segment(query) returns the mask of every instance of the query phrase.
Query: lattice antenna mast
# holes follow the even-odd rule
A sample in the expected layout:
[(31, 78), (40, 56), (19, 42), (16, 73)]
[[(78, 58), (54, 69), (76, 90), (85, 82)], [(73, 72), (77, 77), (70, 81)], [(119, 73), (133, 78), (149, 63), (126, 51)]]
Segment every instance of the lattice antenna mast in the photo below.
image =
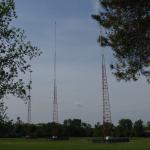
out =
[(56, 55), (57, 57), (56, 53), (57, 55), (56, 50), (56, 21), (55, 23), (55, 27), (54, 31), (55, 29), (54, 34), (55, 38), (54, 41), (55, 39), (54, 43), (55, 41), (54, 46), (54, 51), (55, 49), (54, 56), (54, 92), (53, 95), (54, 93), (53, 98), (53, 122), (58, 123), (58, 110), (57, 95), (57, 83), (56, 76), (57, 78), (56, 73)]
[[(107, 77), (105, 62), (104, 52), (102, 49), (102, 88), (103, 104), (103, 132), (104, 136), (108, 136), (111, 135), (111, 126), (112, 122), (111, 117), (111, 111), (110, 107), (109, 94), (108, 88)], [(101, 39), (102, 33), (102, 28), (100, 31), (100, 45), (102, 41)]]
[(102, 54), (102, 84), (103, 100), (103, 131), (104, 137), (112, 135), (111, 134), (111, 123), (112, 125), (111, 116), (110, 104), (109, 97), (108, 87), (107, 78), (106, 70), (105, 61), (104, 54)]
[(29, 74), (30, 72), (29, 83), (29, 88), (27, 89), (29, 89), (28, 102), (28, 116), (27, 121), (30, 125), (31, 121), (31, 86), (32, 82), (31, 79), (31, 75), (32, 71), (30, 69)]
[(111, 113), (110, 106), (109, 95), (108, 88), (107, 77), (106, 70), (105, 61), (104, 54), (102, 54), (102, 84), (103, 98), (103, 124), (110, 123), (111, 123)]

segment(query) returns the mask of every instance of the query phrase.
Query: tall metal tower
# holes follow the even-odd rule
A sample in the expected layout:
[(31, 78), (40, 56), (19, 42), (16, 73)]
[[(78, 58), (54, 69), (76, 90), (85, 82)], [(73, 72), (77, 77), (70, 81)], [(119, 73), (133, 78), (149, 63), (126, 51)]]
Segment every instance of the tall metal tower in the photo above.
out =
[(29, 89), (28, 102), (28, 116), (27, 121), (30, 125), (31, 121), (31, 86), (32, 82), (31, 79), (31, 75), (32, 71), (30, 70), (29, 84), (28, 90)]
[(58, 123), (58, 110), (57, 95), (57, 89), (56, 74), (56, 53), (57, 55), (56, 50), (56, 21), (55, 24), (55, 29), (54, 34), (55, 38), (54, 41), (55, 39), (54, 44), (54, 51), (55, 49), (54, 58), (54, 90), (53, 93), (54, 91), (53, 96), (53, 121), (54, 123)]
[(111, 123), (112, 125), (111, 116), (110, 104), (109, 97), (108, 87), (107, 78), (106, 70), (105, 61), (104, 54), (102, 54), (102, 87), (103, 103), (103, 132), (104, 136), (110, 136), (111, 134)]

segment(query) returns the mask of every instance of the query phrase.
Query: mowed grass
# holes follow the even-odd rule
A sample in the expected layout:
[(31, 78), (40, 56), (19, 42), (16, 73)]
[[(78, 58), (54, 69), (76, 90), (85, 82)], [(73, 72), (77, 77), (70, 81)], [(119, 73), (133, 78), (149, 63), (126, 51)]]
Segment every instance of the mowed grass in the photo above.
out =
[(72, 138), (68, 141), (49, 141), (46, 139), (6, 139), (0, 139), (0, 150), (150, 150), (150, 138), (144, 138), (130, 139), (132, 140), (128, 143), (122, 143), (104, 144), (92, 143), (90, 139), (86, 138)]

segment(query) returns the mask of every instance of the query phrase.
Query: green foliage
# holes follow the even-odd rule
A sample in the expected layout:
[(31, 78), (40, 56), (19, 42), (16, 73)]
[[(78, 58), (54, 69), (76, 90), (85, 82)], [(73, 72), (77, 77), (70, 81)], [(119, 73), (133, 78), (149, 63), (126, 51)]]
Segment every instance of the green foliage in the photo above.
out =
[(137, 120), (134, 124), (133, 129), (134, 127), (134, 136), (138, 137), (143, 136), (144, 132), (143, 121), (141, 120)]
[(30, 42), (26, 40), (26, 35), (25, 37), (24, 31), (19, 28), (12, 26), (11, 22), (15, 19), (17, 18), (15, 10), (15, 5), (14, 0), (0, 0), (0, 99), (1, 99), (7, 94), (12, 94), (21, 98), (25, 98), (26, 96), (26, 92), (27, 86), (23, 79), (20, 79), (19, 76), (21, 74), (25, 74), (30, 68), (30, 64), (28, 63), (32, 58), (37, 56), (41, 54), (40, 50), (36, 47), (32, 46)]
[(0, 123), (3, 123), (8, 120), (7, 114), (6, 113), (7, 107), (4, 106), (4, 104), (3, 100), (0, 100)]
[(119, 120), (119, 125), (117, 127), (118, 132), (119, 130), (118, 134), (119, 132), (119, 136), (124, 137), (128, 137), (132, 135), (132, 126), (133, 124), (131, 120), (129, 119), (123, 119)]
[(150, 131), (150, 121), (148, 121), (147, 123), (147, 127)]
[(83, 122), (82, 123), (80, 119), (75, 119), (71, 120), (73, 119), (67, 119), (69, 120), (64, 120), (63, 131), (63, 135), (67, 136), (76, 137), (88, 136), (92, 136), (92, 129), (91, 125)]
[[(102, 124), (98, 123), (93, 127), (90, 124), (83, 122), (79, 119), (70, 119), (64, 120), (63, 124), (56, 123), (58, 124), (52, 122), (50, 123), (45, 123), (31, 124), (23, 123), (23, 121), (19, 118), (21, 117), (17, 117), (17, 121), (15, 122), (7, 118), (0, 121), (0, 137), (24, 137), (29, 136), (32, 138), (47, 138), (55, 135), (59, 136), (70, 137), (103, 137), (104, 135), (104, 128)], [(148, 136), (144, 134), (145, 130), (149, 130), (149, 126), (144, 126), (142, 120), (138, 120), (133, 124), (131, 120), (129, 119), (120, 119), (119, 122), (117, 126), (115, 126), (111, 124), (112, 132), (111, 136), (117, 137), (121, 136), (122, 137), (128, 137), (135, 136), (137, 137)]]
[(103, 127), (98, 121), (95, 125), (94, 129), (93, 130), (93, 137), (103, 137)]
[(135, 81), (139, 79), (140, 75), (146, 76), (147, 81), (150, 81), (150, 72), (149, 68), (150, 64), (150, 12), (150, 0), (99, 0), (100, 6), (99, 14), (93, 15), (92, 16), (100, 25), (105, 30), (104, 34), (99, 36), (98, 42), (100, 42), (101, 46), (109, 46), (112, 48), (114, 57), (115, 59), (115, 63), (111, 65), (112, 70), (114, 74), (118, 80), (123, 80), (127, 81), (131, 80), (131, 79)]

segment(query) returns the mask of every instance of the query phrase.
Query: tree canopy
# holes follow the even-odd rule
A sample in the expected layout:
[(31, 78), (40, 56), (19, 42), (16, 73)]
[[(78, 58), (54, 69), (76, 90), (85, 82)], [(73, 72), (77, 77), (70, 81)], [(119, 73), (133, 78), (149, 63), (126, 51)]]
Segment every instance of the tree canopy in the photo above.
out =
[(15, 10), (15, 4), (14, 0), (0, 0), (0, 99), (2, 99), (5, 95), (10, 94), (23, 98), (26, 97), (26, 90), (28, 86), (27, 85), (23, 79), (19, 78), (19, 74), (24, 74), (29, 71), (31, 66), (30, 66), (29, 62), (32, 58), (37, 56), (41, 54), (40, 50), (36, 47), (31, 45), (30, 41), (27, 41), (23, 30), (12, 25), (12, 21), (14, 21), (17, 17)]
[(99, 13), (92, 16), (100, 25), (106, 32), (99, 36), (98, 42), (100, 42), (101, 46), (109, 46), (112, 48), (115, 61), (111, 66), (113, 73), (118, 80), (126, 80), (124, 81), (134, 80), (134, 81), (138, 80), (141, 75), (145, 76), (150, 83), (150, 26), (150, 0), (99, 0), (100, 8)]
[[(54, 122), (45, 123), (29, 124), (23, 122), (18, 116), (16, 121), (8, 120), (10, 119), (5, 119), (5, 121), (1, 120), (0, 121), (0, 137), (3, 138), (7, 137), (8, 138), (14, 137), (14, 138), (30, 136), (32, 138), (41, 138), (45, 137), (45, 138), (53, 136), (54, 134), (53, 135)], [(61, 124), (57, 124), (58, 131), (58, 135), (56, 136), (65, 137), (102, 137), (103, 135), (103, 125), (99, 123), (95, 124), (94, 128), (89, 124), (79, 119), (67, 119)], [(142, 120), (138, 120), (133, 123), (130, 119), (122, 119), (117, 123), (119, 123), (117, 126), (113, 125), (112, 136), (117, 137), (125, 137), (129, 136), (134, 137), (140, 137), (149, 136), (144, 132), (150, 130), (150, 126), (146, 125), (148, 126), (143, 125), (143, 121)]]
[(7, 107), (4, 106), (4, 102), (2, 100), (0, 103), (0, 123), (7, 121), (8, 119), (7, 112), (6, 114)]

